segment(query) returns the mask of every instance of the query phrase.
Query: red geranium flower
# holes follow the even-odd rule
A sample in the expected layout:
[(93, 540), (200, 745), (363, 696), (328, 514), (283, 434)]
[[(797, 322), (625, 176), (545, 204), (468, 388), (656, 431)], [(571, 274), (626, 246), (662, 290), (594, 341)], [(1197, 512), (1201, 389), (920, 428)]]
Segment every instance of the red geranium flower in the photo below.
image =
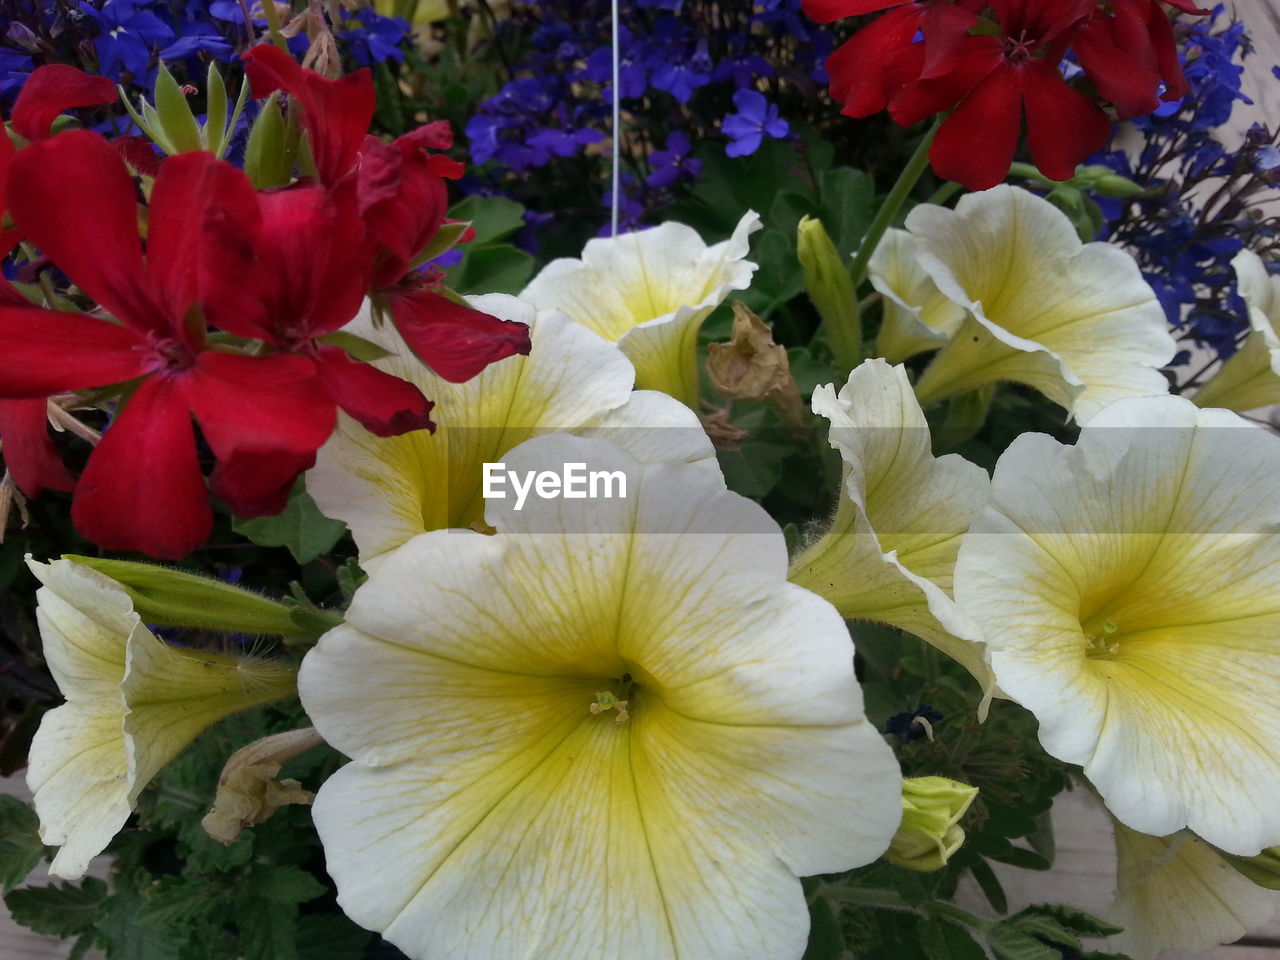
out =
[[(134, 182), (118, 153), (97, 134), (77, 130), (31, 145), (12, 160), (8, 202), (19, 228), (82, 289), (118, 321), (27, 306), (0, 306), (0, 397), (42, 398), (55, 393), (136, 381), (90, 459), (76, 489), (71, 516), (83, 536), (110, 550), (139, 550), (167, 560), (182, 557), (207, 537), (212, 519), (191, 421), (193, 413), (220, 462), (239, 456), (307, 456), (328, 438), (337, 416), (312, 364), (297, 356), (250, 356), (209, 346), (202, 306), (215, 306), (244, 251), (219, 241), (224, 235), (208, 226), (222, 214), (221, 202), (243, 173), (203, 152), (172, 156), (161, 166), (152, 191), (146, 259), (140, 244)], [(259, 497), (262, 478), (238, 475), (228, 496)]]
[(429, 154), (428, 149), (447, 149), (452, 139), (446, 124), (429, 124), (388, 144), (366, 134), (376, 104), (371, 74), (366, 68), (334, 81), (304, 69), (285, 52), (263, 44), (245, 53), (246, 67), (255, 97), (280, 89), (293, 95), (303, 109), (303, 120), (320, 179), (331, 190), (339, 189), (348, 179), (354, 181), (358, 208), (365, 229), (378, 244), (368, 279), (368, 295), (387, 306), (399, 332), (416, 355), (441, 377), (454, 382), (469, 380), (493, 362), (530, 351), (527, 327), (457, 304), (414, 281), (413, 262), (432, 241), (445, 221), (447, 194), (444, 178), (460, 176), (461, 165), (446, 157)]

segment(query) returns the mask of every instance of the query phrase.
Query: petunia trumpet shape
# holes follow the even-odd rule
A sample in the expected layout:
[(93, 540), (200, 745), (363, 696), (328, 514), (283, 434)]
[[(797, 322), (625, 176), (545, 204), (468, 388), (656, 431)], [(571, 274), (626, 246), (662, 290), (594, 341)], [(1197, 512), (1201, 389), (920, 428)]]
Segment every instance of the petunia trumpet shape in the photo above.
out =
[(923, 204), (910, 213), (905, 226), (916, 237), (919, 262), (943, 294), (969, 312), (917, 383), (916, 392), (923, 406), (998, 381), (1014, 381), (1034, 387), (1082, 422), (1118, 397), (1166, 394), (1169, 386), (1159, 369), (1173, 358), (1176, 348), (1157, 298), (1130, 255), (1107, 243), (1082, 243), (1067, 216), (1048, 202), (1021, 188), (1003, 186), (963, 197), (954, 210)]
[(487, 518), (497, 536), (452, 530), (423, 534), (387, 556), (357, 593), (345, 620), (306, 655), (299, 692), (320, 734), (353, 760), (322, 785), (312, 809), (341, 906), (357, 923), (379, 932), (415, 960), (529, 956), (576, 960), (625, 955), (630, 960), (800, 960), (810, 924), (798, 876), (846, 870), (883, 854), (901, 816), (901, 777), (889, 747), (864, 717), (848, 633), (838, 612), (818, 596), (786, 582), (786, 547), (779, 528), (758, 505), (726, 490), (719, 475), (685, 463), (644, 465), (604, 441), (556, 435), (532, 439), (506, 456), (516, 470), (543, 470), (574, 461), (628, 476), (626, 498), (489, 503)]
[(749, 251), (749, 236), (761, 227), (759, 215), (750, 211), (742, 217), (729, 240), (708, 247), (694, 229), (672, 221), (634, 234), (588, 240), (581, 259), (557, 259), (546, 266), (519, 296), (540, 309), (555, 309), (618, 345), (635, 366), (637, 388), (664, 391), (695, 410), (699, 409), (697, 342), (700, 325), (731, 291), (748, 288), (757, 265), (745, 259)]
[(1185, 830), (1166, 837), (1147, 836), (1114, 823), (1118, 859), (1116, 901), (1108, 915), (1125, 930), (1112, 938), (1112, 946), (1134, 960), (1153, 960), (1167, 950), (1198, 954), (1220, 944), (1233, 942), (1271, 920), (1280, 904), (1280, 894), (1258, 886), (1232, 868), (1213, 848)]
[(1243, 250), (1231, 261), (1237, 276), (1239, 292), (1248, 308), (1250, 329), (1243, 344), (1192, 398), (1197, 405), (1243, 411), (1280, 403), (1280, 276), (1270, 275), (1260, 257), (1252, 251)]
[(106, 576), (65, 559), (41, 564), (28, 559), (28, 565), (43, 585), (37, 592), (37, 613), (45, 658), (67, 702), (44, 716), (31, 746), (27, 783), (33, 793), (42, 842), (60, 847), (49, 869), (53, 875), (71, 879), (82, 877), (91, 859), (102, 851), (124, 824), (145, 785), (206, 727), (233, 713), (291, 695), (295, 685), (294, 670), (284, 665), (165, 645), (142, 624), (123, 588)]
[(1280, 439), (1225, 410), (1200, 410), (1186, 399), (1167, 396), (1119, 400), (1087, 423), (1073, 448), (1040, 434), (1023, 434), (1006, 450), (994, 470), (992, 503), (978, 518), (960, 548), (955, 577), (955, 599), (982, 627), (1000, 689), (1038, 717), (1040, 742), (1051, 755), (1081, 767), (1115, 817), (1131, 829), (1160, 837), (1186, 827), (1225, 852), (1249, 857), (1280, 841), (1280, 712), (1275, 695), (1280, 678), (1280, 505), (1274, 479), (1280, 471)]
[(695, 415), (675, 400), (653, 391), (632, 392), (634, 370), (618, 348), (554, 311), (539, 311), (511, 296), (493, 295), (472, 299), (479, 311), (527, 325), (536, 348), (528, 357), (514, 357), (495, 364), (467, 383), (453, 385), (417, 362), (390, 324), (374, 327), (367, 314), (347, 329), (393, 354), (372, 365), (414, 383), (439, 401), (438, 429), (434, 438), (417, 432), (394, 438), (373, 437), (345, 416), (306, 477), (307, 487), (323, 512), (350, 525), (364, 565), (427, 530), (480, 525), (484, 518), (483, 464), (501, 462), (505, 453), (534, 435), (556, 431), (605, 435), (644, 461), (681, 460), (716, 468), (714, 451)]
[(904, 368), (891, 366), (882, 360), (869, 360), (853, 371), (838, 396), (831, 384), (814, 390), (813, 410), (831, 422), (829, 441), (844, 461), (844, 481), (836, 514), (829, 530), (794, 557), (789, 579), (831, 601), (845, 618), (883, 622), (917, 635), (964, 666), (989, 695), (992, 683), (979, 628), (950, 598), (953, 571), (962, 536), (989, 499), (989, 483), (985, 470), (953, 453), (936, 459), (931, 454), (929, 427), (911, 391)]
[(882, 238), (868, 264), (869, 280), (883, 298), (882, 322), (876, 338), (876, 355), (895, 364), (917, 354), (941, 348), (950, 340), (967, 315), (965, 308), (942, 293), (922, 265), (917, 250), (919, 239), (907, 231), (890, 228)]

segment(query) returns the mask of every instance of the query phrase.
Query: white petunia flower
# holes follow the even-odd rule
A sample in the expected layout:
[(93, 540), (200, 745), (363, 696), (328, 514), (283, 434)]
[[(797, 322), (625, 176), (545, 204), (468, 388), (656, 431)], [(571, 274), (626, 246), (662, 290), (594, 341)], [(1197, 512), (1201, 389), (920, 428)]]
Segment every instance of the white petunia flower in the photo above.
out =
[(322, 736), (353, 760), (321, 786), (313, 811), (342, 909), (416, 959), (509, 960), (532, 956), (574, 960), (623, 955), (629, 960), (799, 960), (805, 949), (809, 918), (798, 876), (847, 870), (883, 854), (901, 816), (901, 778), (892, 753), (863, 715), (848, 633), (838, 612), (818, 596), (786, 582), (786, 548), (779, 528), (758, 505), (726, 490), (718, 475), (687, 464), (643, 464), (608, 443), (559, 435), (532, 439), (506, 456), (516, 470), (554, 469), (567, 461), (627, 474), (626, 498), (529, 502), (518, 512), (509, 500), (489, 502), (487, 517), (497, 536), (455, 530), (426, 532), (383, 558), (357, 593), (345, 620), (306, 655), (299, 681), (304, 704)]
[(495, 295), (471, 299), (472, 304), (489, 314), (530, 325), (531, 354), (512, 357), (490, 366), (474, 379), (458, 385), (441, 379), (416, 360), (390, 323), (375, 329), (366, 313), (346, 328), (392, 353), (373, 365), (418, 386), (435, 404), (436, 434), (419, 430), (391, 438), (378, 438), (341, 413), (338, 426), (306, 477), (307, 488), (323, 512), (349, 524), (364, 565), (426, 530), (478, 525), (484, 519), (483, 463), (502, 461), (505, 453), (531, 436), (556, 431), (607, 437), (644, 461), (676, 460), (700, 463), (708, 469), (717, 470), (713, 447), (693, 412), (669, 397), (650, 391), (633, 391), (634, 369), (617, 347), (553, 311), (538, 311), (513, 297)]
[(1259, 887), (1231, 867), (1213, 848), (1184, 830), (1167, 837), (1146, 836), (1114, 823), (1118, 859), (1116, 900), (1109, 917), (1125, 930), (1111, 939), (1113, 947), (1136, 960), (1152, 960), (1163, 952), (1198, 953), (1234, 941), (1271, 920), (1280, 901), (1275, 891)]
[[(921, 265), (941, 293), (968, 312), (924, 373), (915, 388), (922, 405), (1000, 381), (1020, 382), (1038, 390), (1083, 422), (1110, 402), (1123, 397), (1166, 394), (1169, 386), (1159, 369), (1173, 358), (1176, 350), (1163, 310), (1132, 257), (1110, 243), (1082, 243), (1068, 217), (1047, 201), (1019, 188), (1006, 185), (962, 197), (954, 210), (927, 204), (916, 207), (906, 220)], [(930, 302), (926, 297), (913, 304), (922, 309)]]
[(989, 479), (983, 469), (954, 454), (933, 458), (928, 424), (913, 395), (904, 368), (869, 359), (853, 371), (837, 397), (832, 386), (819, 387), (813, 394), (813, 410), (831, 422), (829, 441), (844, 460), (844, 481), (835, 519), (823, 536), (798, 554), (791, 566), (790, 580), (829, 599), (846, 618), (886, 623), (917, 635), (962, 664), (989, 694), (992, 683), (979, 628), (954, 602), (950, 593), (955, 562), (962, 537), (989, 499)]
[(83, 876), (91, 859), (101, 852), (125, 823), (141, 791), (159, 771), (209, 725), (234, 713), (293, 694), (295, 673), (288, 666), (165, 645), (142, 624), (124, 588), (106, 576), (66, 559), (42, 564), (28, 559), (28, 565), (43, 585), (37, 592), (37, 615), (46, 661), (67, 703), (44, 715), (31, 746), (27, 782), (33, 794), (43, 842), (61, 847), (49, 868), (52, 875), (72, 879)]
[(696, 410), (699, 406), (697, 344), (700, 325), (732, 290), (746, 290), (757, 267), (747, 259), (750, 235), (761, 227), (760, 217), (752, 211), (743, 216), (730, 239), (709, 248), (693, 228), (674, 222), (613, 238), (588, 240), (581, 259), (558, 259), (545, 266), (519, 296), (540, 309), (556, 309), (619, 346), (635, 366), (637, 387), (665, 392)]
[(1225, 410), (1200, 410), (1180, 397), (1120, 400), (1091, 420), (1073, 448), (1038, 433), (1021, 435), (1002, 456), (994, 473), (992, 502), (962, 543), (956, 570), (956, 599), (983, 629), (998, 685), (1035, 715), (1044, 749), (1064, 762), (1080, 764), (1112, 813), (1129, 828), (1158, 837), (1186, 827), (1228, 853), (1250, 856), (1280, 840), (1280, 709), (1276, 697), (1280, 678), (1280, 439)]
[(922, 265), (917, 252), (918, 239), (906, 230), (890, 229), (885, 234), (868, 263), (868, 275), (873, 286), (883, 297), (882, 322), (876, 338), (876, 356), (895, 364), (920, 353), (941, 348), (950, 340), (967, 315), (965, 308), (942, 293)]
[(1192, 398), (1197, 405), (1245, 411), (1280, 403), (1280, 276), (1270, 275), (1260, 257), (1251, 251), (1243, 250), (1231, 261), (1237, 275), (1239, 292), (1248, 307), (1250, 331), (1240, 348)]

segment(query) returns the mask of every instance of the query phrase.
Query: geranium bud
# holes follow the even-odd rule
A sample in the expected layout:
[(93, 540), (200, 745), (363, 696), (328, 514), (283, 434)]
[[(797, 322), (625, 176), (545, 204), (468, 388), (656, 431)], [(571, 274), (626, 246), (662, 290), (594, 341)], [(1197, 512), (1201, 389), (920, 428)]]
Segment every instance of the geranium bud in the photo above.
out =
[(964, 842), (965, 834), (959, 823), (978, 793), (979, 789), (938, 775), (903, 779), (903, 820), (885, 855), (885, 859), (896, 865), (914, 870), (927, 872), (941, 869)]

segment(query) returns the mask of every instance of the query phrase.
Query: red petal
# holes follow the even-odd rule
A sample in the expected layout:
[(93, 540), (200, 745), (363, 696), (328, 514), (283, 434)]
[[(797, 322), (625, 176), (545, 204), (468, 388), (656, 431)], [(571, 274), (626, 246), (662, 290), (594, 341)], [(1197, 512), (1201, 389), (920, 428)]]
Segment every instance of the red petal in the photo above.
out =
[(305, 70), (285, 52), (267, 43), (253, 48), (244, 55), (246, 69), (255, 97), (262, 97), (274, 90), (282, 90), (296, 97), (305, 114), (304, 120), (313, 157), (321, 180), (331, 186), (353, 169), (356, 164), (360, 148), (372, 120), (376, 102), (371, 72), (366, 68), (335, 80), (329, 80), (310, 70)]
[[(0, 157), (0, 218), (2, 218), (6, 209), (7, 186), (9, 179), (11, 166), (17, 152), (8, 135), (0, 132)], [(4, 258), (21, 237), (17, 230), (0, 230), (0, 259)]]
[(1201, 15), (1208, 14), (1211, 10), (1198, 7), (1192, 0), (1164, 0), (1172, 6), (1183, 12), (1195, 15)]
[(1017, 70), (1005, 67), (993, 72), (971, 92), (939, 130), (929, 154), (932, 167), (939, 176), (959, 183), (971, 190), (985, 190), (1001, 182), (1008, 173), (1017, 144), (1021, 125), (1021, 82)]
[(454, 137), (451, 125), (446, 121), (432, 121), (398, 137), (394, 142), (397, 147), (402, 149), (410, 146), (432, 150), (446, 150), (453, 146)]
[(167, 335), (169, 326), (147, 291), (137, 220), (137, 208), (134, 183), (123, 160), (105, 139), (90, 131), (70, 131), (25, 147), (12, 162), (8, 195), (9, 207), (20, 230), (83, 290), (124, 324)]
[(448, 208), (447, 188), (444, 181), (433, 172), (430, 158), (420, 149), (414, 147), (404, 150), (384, 143), (369, 143), (362, 154), (358, 183), (360, 208), (365, 226), (385, 249), (374, 284), (378, 286), (390, 285), (405, 275), (410, 264), (438, 232)]
[(229, 332), (239, 332), (243, 315), (256, 307), (245, 279), (257, 264), (252, 241), (257, 233), (260, 218), (257, 195), (245, 173), (205, 152), (188, 152), (170, 157), (161, 167), (151, 195), (147, 262), (153, 287), (170, 317), (183, 317), (194, 302), (206, 307), (206, 317), (221, 327), (224, 319), (230, 324)]
[(803, 11), (809, 18), (821, 23), (828, 23), (842, 18), (863, 15), (903, 4), (908, 0), (803, 0)]
[(323, 381), (338, 406), (377, 436), (392, 437), (414, 430), (427, 429), (434, 432), (435, 426), (429, 415), (434, 404), (425, 397), (417, 386), (386, 373), (368, 364), (351, 360), (344, 351), (335, 347), (322, 347), (318, 355)]
[(105, 77), (88, 75), (72, 67), (60, 63), (38, 67), (25, 82), (13, 108), (12, 123), (15, 132), (30, 141), (48, 138), (54, 118), (71, 108), (113, 103), (117, 98), (117, 92), (112, 81)]
[(961, 50), (961, 42), (968, 30), (976, 24), (978, 18), (975, 13), (957, 5), (949, 4), (934, 4), (928, 8), (921, 28), (923, 35), (926, 55), (921, 77), (926, 79), (945, 75), (958, 66), (957, 58)]
[[(1175, 101), (1187, 95), (1190, 89), (1178, 57), (1177, 45), (1170, 22), (1158, 5), (1152, 2), (1148, 20), (1151, 45), (1154, 50), (1159, 72), (1166, 85), (1166, 89), (1161, 98), (1166, 101)], [(1204, 13), (1209, 11), (1198, 11)]]
[(1024, 72), (1024, 94), (1028, 126), (1028, 142), (1034, 164), (1046, 177), (1060, 181), (1070, 179), (1075, 173), (1076, 166), (1091, 154), (1103, 148), (1111, 140), (1112, 128), (1106, 116), (1091, 99), (1066, 84), (1056, 67), (1046, 61), (1032, 61)]
[(956, 44), (951, 57), (954, 67), (946, 74), (908, 86), (891, 97), (889, 111), (893, 120), (902, 126), (909, 126), (957, 104), (1005, 63), (1002, 41), (997, 36), (963, 37)]
[(214, 493), (227, 504), (238, 517), (247, 518), (274, 515), (284, 510), (288, 503), (290, 493), (298, 476), (315, 465), (315, 453), (300, 455), (236, 451), (227, 458), (218, 462), (211, 476), (211, 487)]
[(59, 392), (97, 387), (129, 380), (147, 373), (155, 367), (154, 353), (146, 337), (126, 327), (86, 315), (51, 311), (29, 306), (0, 306), (0, 340), (5, 346), (0, 352), (0, 397), (45, 397)]
[(143, 382), (122, 411), (118, 413), (91, 456), (78, 485), (71, 513), (77, 530), (90, 541), (107, 550), (137, 550), (160, 559), (179, 560), (206, 539), (212, 527), (212, 516), (199, 464), (189, 412), (172, 377), (159, 375)]
[(284, 355), (258, 357), (205, 351), (198, 356), (195, 366), (180, 377), (182, 392), (200, 424), (204, 436), (219, 459), (226, 459), (237, 451), (304, 455), (314, 452), (330, 437), (336, 421), (336, 407), (318, 377), (315, 363), (303, 357)]
[(1155, 73), (1144, 67), (1144, 58), (1138, 48), (1121, 49), (1114, 41), (1112, 33), (1112, 20), (1107, 17), (1094, 17), (1075, 34), (1073, 45), (1083, 68), (1096, 85), (1102, 98), (1114, 104), (1120, 117), (1127, 118), (1152, 112), (1158, 105), (1156, 93), (1160, 80)]
[(142, 137), (120, 137), (111, 141), (117, 151), (135, 173), (154, 177), (158, 172), (165, 158), (163, 154), (158, 153), (152, 141)]
[(886, 81), (886, 72), (895, 61), (913, 54), (923, 54), (923, 49), (911, 42), (923, 20), (925, 9), (921, 4), (914, 4), (888, 13), (857, 32), (831, 54), (826, 63), (830, 79), (830, 92), (832, 97), (843, 104), (843, 114), (855, 117), (868, 116), (883, 109), (894, 90)]
[(464, 382), (474, 377), (490, 364), (516, 354), (527, 355), (530, 351), (529, 331), (526, 324), (499, 319), (426, 290), (395, 292), (388, 299), (395, 325), (410, 348), (435, 373), (450, 382)]
[(28, 497), (35, 497), (45, 488), (66, 491), (74, 490), (75, 480), (63, 464), (49, 435), (45, 397), (16, 400), (0, 400), (0, 450), (3, 454), (4, 464), (20, 490)]

